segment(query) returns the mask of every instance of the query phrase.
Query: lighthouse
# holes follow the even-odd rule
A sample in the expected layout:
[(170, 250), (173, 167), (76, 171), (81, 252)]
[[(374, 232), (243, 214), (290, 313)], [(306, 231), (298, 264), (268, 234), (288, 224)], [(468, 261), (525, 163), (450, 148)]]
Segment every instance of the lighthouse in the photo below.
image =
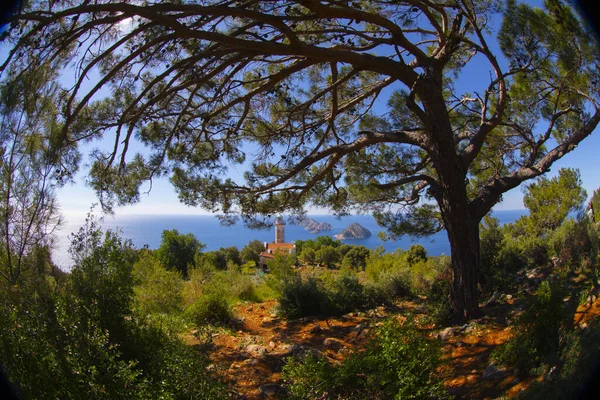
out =
[(285, 243), (285, 231), (284, 233), (286, 223), (282, 216), (278, 215), (275, 220), (275, 243)]

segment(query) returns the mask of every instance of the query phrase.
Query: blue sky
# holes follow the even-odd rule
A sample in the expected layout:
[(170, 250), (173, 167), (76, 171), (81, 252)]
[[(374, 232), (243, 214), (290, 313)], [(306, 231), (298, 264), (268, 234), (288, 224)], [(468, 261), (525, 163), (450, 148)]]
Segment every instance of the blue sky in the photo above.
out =
[[(134, 214), (207, 214), (206, 211), (196, 208), (188, 207), (180, 203), (174, 190), (166, 178), (154, 180), (150, 194), (142, 194), (139, 204), (115, 208), (115, 216)], [(568, 167), (580, 169), (583, 185), (589, 195), (600, 186), (600, 177), (597, 172), (598, 160), (597, 151), (600, 147), (600, 135), (597, 130), (583, 142), (578, 148), (555, 163), (551, 171), (546, 176), (554, 176), (561, 167)], [(89, 210), (92, 203), (97, 202), (94, 192), (85, 183), (87, 168), (84, 162), (74, 185), (68, 185), (58, 190), (58, 199), (64, 215), (69, 219), (78, 219), (83, 217)], [(471, 86), (479, 82), (487, 82), (489, 78), (489, 68), (480, 68), (476, 63), (466, 71), (456, 85), (462, 90), (469, 90)], [(504, 210), (523, 209), (522, 197), (523, 193), (521, 188), (517, 188), (504, 195), (503, 202), (496, 206), (494, 210)], [(531, 0), (526, 2), (536, 6), (542, 5), (542, 0)], [(102, 145), (97, 143), (83, 150), (84, 155), (93, 147), (98, 147)], [(232, 171), (237, 175), (241, 171)]]

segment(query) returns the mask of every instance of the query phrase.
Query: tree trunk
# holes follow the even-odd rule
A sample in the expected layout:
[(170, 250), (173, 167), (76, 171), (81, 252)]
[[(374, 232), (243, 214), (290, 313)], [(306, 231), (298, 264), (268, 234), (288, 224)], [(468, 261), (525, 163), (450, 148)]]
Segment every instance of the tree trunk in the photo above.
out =
[(459, 320), (467, 320), (480, 316), (478, 301), (477, 287), (479, 268), (479, 225), (477, 220), (468, 215), (468, 212), (450, 212), (445, 217), (447, 230), (451, 251), (451, 258), (453, 273), (453, 280), (451, 296), (451, 300), (455, 316)]

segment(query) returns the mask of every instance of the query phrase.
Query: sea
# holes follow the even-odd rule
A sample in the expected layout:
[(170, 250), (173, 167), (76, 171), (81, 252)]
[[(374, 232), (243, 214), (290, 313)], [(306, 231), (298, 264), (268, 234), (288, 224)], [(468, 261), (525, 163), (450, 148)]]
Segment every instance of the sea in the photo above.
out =
[[(216, 216), (208, 215), (123, 215), (116, 217), (106, 216), (101, 222), (102, 229), (116, 231), (124, 238), (131, 240), (136, 248), (147, 247), (154, 250), (160, 246), (162, 231), (174, 229), (183, 234), (191, 233), (206, 246), (204, 251), (217, 250), (222, 247), (234, 246), (241, 249), (252, 240), (258, 240), (262, 242), (272, 242), (274, 238), (274, 229), (250, 229), (239, 223), (232, 226), (223, 226)], [(407, 249), (413, 244), (422, 244), (430, 256), (450, 255), (450, 247), (445, 230), (428, 237), (415, 239), (407, 237), (397, 240), (381, 240), (377, 234), (383, 230), (370, 215), (357, 215), (341, 217), (326, 215), (307, 215), (318, 222), (327, 222), (332, 225), (332, 230), (315, 234), (306, 231), (303, 226), (287, 224), (285, 228), (285, 238), (288, 242), (313, 239), (320, 235), (333, 236), (355, 222), (372, 232), (372, 236), (368, 238), (342, 241), (345, 243), (364, 246), (370, 249), (382, 246), (386, 252), (392, 252), (398, 249)], [(56, 235), (56, 243), (52, 254), (54, 263), (66, 272), (72, 268), (73, 262), (68, 251), (72, 233), (77, 232), (85, 221), (75, 219), (67, 220)], [(503, 210), (493, 212), (492, 216), (498, 218), (501, 224), (510, 223), (527, 213), (527, 210)]]

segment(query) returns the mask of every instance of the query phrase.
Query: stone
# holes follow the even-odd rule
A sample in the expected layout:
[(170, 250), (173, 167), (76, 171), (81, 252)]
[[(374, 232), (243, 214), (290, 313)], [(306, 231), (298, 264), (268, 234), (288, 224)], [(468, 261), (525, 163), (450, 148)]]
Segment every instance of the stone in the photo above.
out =
[(369, 335), (370, 331), (370, 329), (368, 328), (366, 328), (362, 330), (358, 335), (359, 338), (363, 338)]
[(274, 349), (274, 352), (283, 357), (291, 355), (299, 351), (300, 346), (296, 344), (282, 344), (280, 345)]
[(339, 351), (338, 349), (338, 355), (339, 355), (345, 358), (345, 357), (349, 356), (352, 352), (352, 350), (346, 347), (342, 347)]
[(260, 364), (260, 360), (255, 358), (252, 358), (244, 360), (242, 364), (244, 365), (251, 366), (255, 366), (259, 364)]
[(253, 357), (255, 358), (259, 358), (264, 356), (268, 349), (264, 346), (255, 344), (251, 344), (246, 347), (245, 351)]
[(334, 235), (334, 238), (339, 240), (360, 239), (364, 239), (369, 237), (372, 235), (370, 231), (357, 223), (353, 223), (343, 230), (341, 233)]
[(494, 292), (490, 298), (488, 300), (483, 306), (483, 307), (487, 307), (496, 303), (498, 303), (497, 302), (501, 296), (501, 295), (499, 292), (495, 291)]
[(369, 326), (369, 323), (367, 322), (362, 322), (355, 326), (353, 329), (354, 332), (358, 333), (365, 329)]
[(438, 334), (438, 338), (443, 342), (448, 340), (449, 338), (454, 336), (454, 331), (452, 327), (449, 327), (445, 329)]
[(301, 226), (304, 226), (306, 230), (313, 234), (316, 234), (325, 231), (329, 231), (333, 229), (332, 225), (326, 222), (320, 222), (308, 217), (306, 217), (297, 224)]
[(336, 338), (328, 337), (330, 338), (326, 338), (323, 342), (323, 346), (336, 350), (340, 349), (343, 345), (342, 341)]
[(282, 393), (284, 393), (284, 389), (281, 385), (274, 383), (268, 383), (260, 386), (259, 389), (261, 395), (268, 397), (272, 397)]
[(481, 378), (487, 380), (500, 379), (507, 375), (507, 371), (506, 370), (497, 368), (494, 364), (490, 364), (484, 371)]
[(321, 326), (317, 324), (315, 324), (310, 330), (309, 332), (312, 334), (321, 333), (323, 330)]

